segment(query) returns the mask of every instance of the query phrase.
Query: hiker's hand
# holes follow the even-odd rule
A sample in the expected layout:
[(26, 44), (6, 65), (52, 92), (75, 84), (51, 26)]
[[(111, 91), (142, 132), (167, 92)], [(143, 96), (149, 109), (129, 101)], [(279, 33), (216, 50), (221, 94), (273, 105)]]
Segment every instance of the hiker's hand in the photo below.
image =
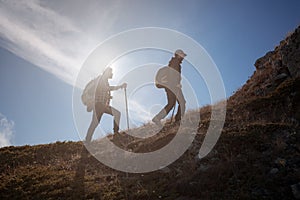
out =
[(123, 87), (123, 89), (127, 87), (127, 83), (123, 83), (121, 86), (122, 89)]

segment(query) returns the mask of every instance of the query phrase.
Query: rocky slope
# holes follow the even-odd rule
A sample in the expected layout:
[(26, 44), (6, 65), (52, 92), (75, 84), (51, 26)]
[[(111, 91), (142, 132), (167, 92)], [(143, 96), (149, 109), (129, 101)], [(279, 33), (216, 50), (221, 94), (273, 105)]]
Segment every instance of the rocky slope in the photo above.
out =
[[(300, 77), (300, 26), (293, 32), (289, 33), (285, 40), (281, 41), (279, 45), (275, 47), (275, 50), (269, 52), (264, 56), (258, 59), (255, 63), (256, 69), (253, 74), (250, 78), (233, 96), (229, 98), (229, 103), (234, 104), (240, 104), (247, 100), (259, 97), (265, 97), (273, 93), (283, 84), (288, 80), (295, 79)], [(293, 115), (295, 117), (299, 120), (300, 107), (296, 104), (290, 104), (291, 102), (295, 102), (299, 101), (299, 88), (293, 88), (295, 89), (284, 97), (287, 105), (283, 106), (291, 112), (294, 112)]]
[[(178, 160), (167, 167), (154, 172), (142, 174), (128, 174), (110, 169), (102, 164), (87, 152), (81, 142), (61, 142), (45, 145), (0, 148), (0, 199), (7, 199), (168, 199), (172, 200), (199, 199), (300, 199), (300, 144), (299, 113), (300, 80), (299, 59), (300, 28), (298, 28), (276, 47), (274, 51), (268, 53), (256, 62), (256, 71), (243, 87), (228, 99), (226, 120), (221, 137), (211, 153), (201, 161), (197, 155), (210, 121), (211, 106), (206, 106), (200, 110), (201, 120), (195, 140), (188, 150)], [(115, 143), (123, 148), (138, 152), (145, 152), (159, 148), (169, 142), (177, 131), (179, 125), (167, 125), (160, 134), (145, 140), (137, 140), (124, 134), (112, 139)], [(191, 120), (193, 115), (199, 115), (199, 112), (190, 112)], [(140, 126), (139, 131), (144, 129)]]

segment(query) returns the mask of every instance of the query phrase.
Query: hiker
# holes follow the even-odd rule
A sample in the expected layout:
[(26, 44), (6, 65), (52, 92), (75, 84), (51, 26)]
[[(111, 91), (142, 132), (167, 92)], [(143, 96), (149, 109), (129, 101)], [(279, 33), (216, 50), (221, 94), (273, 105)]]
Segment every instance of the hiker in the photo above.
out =
[[(181, 64), (183, 60), (186, 55), (181, 49), (179, 49), (175, 51), (174, 55), (169, 62), (168, 67), (164, 67), (167, 68), (167, 70), (169, 66), (172, 70), (169, 70), (169, 73), (165, 76), (167, 76), (167, 87), (163, 87), (165, 90), (168, 102), (166, 106), (155, 116), (152, 120), (156, 125), (161, 126), (161, 119), (162, 119), (167, 116), (167, 115), (173, 107), (175, 107), (177, 101), (179, 105), (178, 108), (177, 113), (175, 116), (175, 123), (180, 122), (182, 117), (183, 117), (185, 110), (185, 104), (186, 102), (183, 95), (181, 87)], [(171, 71), (175, 72), (177, 73), (171, 73), (173, 72)]]
[(111, 91), (116, 90), (127, 87), (127, 83), (123, 83), (122, 85), (116, 86), (110, 86), (107, 79), (111, 79), (113, 75), (112, 70), (112, 68), (108, 67), (99, 78), (99, 80), (96, 87), (95, 96), (94, 106), (92, 112), (93, 110), (93, 117), (86, 136), (86, 142), (90, 142), (93, 134), (100, 121), (103, 114), (106, 113), (113, 116), (114, 118), (114, 124), (113, 131), (114, 129), (114, 134), (118, 134), (120, 118), (121, 112), (109, 105), (110, 101), (111, 98), (112, 100)]

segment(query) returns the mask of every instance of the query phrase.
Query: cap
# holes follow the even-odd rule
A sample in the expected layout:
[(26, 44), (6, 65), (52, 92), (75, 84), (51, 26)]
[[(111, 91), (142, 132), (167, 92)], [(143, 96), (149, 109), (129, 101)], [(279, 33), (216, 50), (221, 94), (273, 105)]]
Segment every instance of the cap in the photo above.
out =
[(188, 55), (184, 53), (183, 50), (179, 49), (178, 48), (175, 52), (175, 54), (176, 54), (183, 58)]

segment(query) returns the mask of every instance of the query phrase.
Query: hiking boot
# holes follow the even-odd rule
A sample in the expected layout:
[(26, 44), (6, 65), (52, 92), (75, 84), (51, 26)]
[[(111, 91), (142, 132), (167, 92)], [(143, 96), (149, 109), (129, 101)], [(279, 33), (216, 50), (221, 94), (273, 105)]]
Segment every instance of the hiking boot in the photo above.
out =
[(158, 126), (161, 127), (162, 125), (161, 121), (159, 119), (155, 118), (153, 118), (152, 121), (153, 122)]
[(181, 120), (177, 120), (172, 124), (175, 126), (180, 125), (181, 124)]
[(180, 123), (181, 121), (181, 119), (175, 119), (175, 123)]
[(120, 134), (118, 131), (115, 131), (113, 135), (112, 133), (112, 139), (114, 139), (119, 138), (117, 137), (121, 135)]

